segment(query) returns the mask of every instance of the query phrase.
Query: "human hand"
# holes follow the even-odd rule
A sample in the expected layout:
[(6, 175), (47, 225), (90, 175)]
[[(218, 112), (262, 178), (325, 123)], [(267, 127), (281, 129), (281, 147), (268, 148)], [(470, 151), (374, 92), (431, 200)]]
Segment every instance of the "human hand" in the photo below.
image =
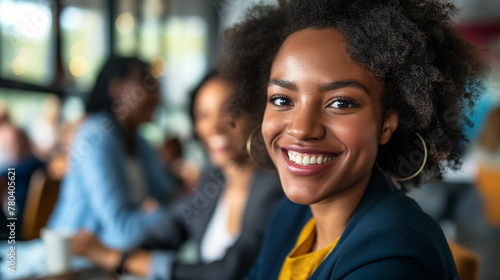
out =
[(141, 205), (141, 209), (145, 212), (150, 213), (154, 212), (159, 208), (159, 204), (157, 200), (151, 197), (149, 197), (145, 199)]
[(72, 253), (76, 255), (82, 256), (88, 259), (93, 263), (104, 268), (109, 269), (114, 269), (118, 267), (120, 260), (121, 256), (121, 252), (109, 248), (102, 244), (97, 237), (97, 236), (90, 232), (85, 230), (81, 230), (73, 237), (72, 242)]

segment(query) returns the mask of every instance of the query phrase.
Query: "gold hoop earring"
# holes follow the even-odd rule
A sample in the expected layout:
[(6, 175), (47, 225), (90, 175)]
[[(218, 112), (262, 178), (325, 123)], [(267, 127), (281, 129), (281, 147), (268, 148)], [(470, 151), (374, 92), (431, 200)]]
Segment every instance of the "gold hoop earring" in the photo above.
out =
[(395, 177), (388, 173), (382, 170), (380, 166), (377, 162), (375, 164), (380, 172), (393, 180), (398, 182), (402, 182), (410, 180), (414, 178), (420, 174), (423, 170), (427, 160), (428, 152), (425, 140), (422, 137), (418, 132), (415, 132), (415, 133), (422, 143), (424, 150), (424, 157), (423, 162), (419, 169), (416, 172), (409, 176), (405, 177)]
[(249, 158), (253, 165), (257, 167), (260, 170), (269, 173), (277, 173), (277, 170), (275, 169), (271, 169), (265, 168), (259, 165), (252, 154), (252, 141), (253, 137), (255, 134), (260, 128), (260, 126), (259, 126), (252, 130), (252, 131), (249, 135), (246, 142), (246, 150)]

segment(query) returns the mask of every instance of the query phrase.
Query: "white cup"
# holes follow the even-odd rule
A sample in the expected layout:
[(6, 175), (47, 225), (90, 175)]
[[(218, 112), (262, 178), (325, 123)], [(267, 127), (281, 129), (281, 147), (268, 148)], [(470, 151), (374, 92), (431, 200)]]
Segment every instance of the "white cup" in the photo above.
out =
[(43, 241), (45, 247), (46, 257), (46, 264), (49, 274), (60, 274), (71, 270), (71, 242), (73, 234), (66, 232), (64, 232), (42, 228), (40, 232), (41, 237)]

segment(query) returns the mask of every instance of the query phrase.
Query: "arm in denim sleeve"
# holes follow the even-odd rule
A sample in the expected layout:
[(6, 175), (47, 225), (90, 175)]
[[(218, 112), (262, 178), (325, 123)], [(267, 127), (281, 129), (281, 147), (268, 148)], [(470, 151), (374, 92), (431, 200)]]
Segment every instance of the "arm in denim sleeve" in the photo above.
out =
[(168, 201), (169, 195), (175, 191), (179, 187), (173, 176), (158, 156), (158, 152), (151, 147), (144, 138), (137, 136), (137, 141), (138, 155), (144, 167), (144, 174), (146, 175), (146, 179), (150, 187), (150, 195), (157, 199), (160, 204), (165, 205)]
[(155, 280), (172, 280), (172, 271), (175, 258), (175, 251), (166, 251), (152, 250), (151, 253), (151, 262), (149, 266), (149, 272), (148, 279)]
[(72, 149), (71, 167), (80, 169), (82, 180), (81, 185), (89, 199), (91, 209), (87, 210), (97, 218), (100, 224), (106, 227), (105, 236), (100, 236), (101, 239), (111, 241), (115, 246), (124, 247), (131, 242), (138, 239), (146, 229), (150, 227), (160, 219), (161, 211), (150, 213), (143, 212), (140, 208), (133, 206), (127, 193), (129, 189), (124, 164), (126, 157), (123, 151), (122, 144), (112, 130), (108, 131), (90, 125), (82, 127), (75, 137), (74, 145)]
[(149, 228), (140, 239), (135, 247), (147, 250), (153, 250), (157, 249), (164, 250), (178, 250), (183, 243), (188, 239), (190, 234), (188, 225), (180, 218), (176, 209), (187, 199), (182, 199), (167, 209), (163, 215), (161, 220), (153, 227)]

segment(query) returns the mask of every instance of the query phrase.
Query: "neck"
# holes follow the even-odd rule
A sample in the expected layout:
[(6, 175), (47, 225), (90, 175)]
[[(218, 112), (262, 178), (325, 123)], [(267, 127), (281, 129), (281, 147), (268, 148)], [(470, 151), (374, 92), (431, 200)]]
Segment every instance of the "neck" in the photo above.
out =
[(316, 251), (322, 249), (330, 244), (343, 233), (349, 221), (357, 207), (365, 191), (371, 176), (370, 175), (345, 190), (327, 199), (314, 204), (310, 205), (310, 209), (315, 220), (316, 228), (316, 239), (312, 251)]
[(135, 135), (137, 131), (137, 127), (128, 123), (126, 118), (124, 119), (117, 119), (118, 124), (120, 127), (122, 132), (124, 144), (128, 155), (134, 155), (135, 145)]
[(227, 164), (222, 170), (223, 174), (226, 179), (226, 186), (231, 187), (236, 187), (247, 188), (249, 187), (255, 171), (255, 168), (252, 163), (244, 161), (243, 162), (234, 164), (234, 163)]

